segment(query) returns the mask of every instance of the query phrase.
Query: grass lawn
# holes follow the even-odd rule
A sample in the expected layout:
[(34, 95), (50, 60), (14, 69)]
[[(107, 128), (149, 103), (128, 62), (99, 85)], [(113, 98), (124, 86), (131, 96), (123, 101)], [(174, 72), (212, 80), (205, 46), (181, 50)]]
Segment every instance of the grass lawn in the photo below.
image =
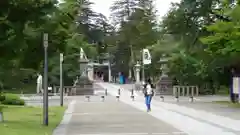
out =
[(34, 107), (28, 107), (10, 106), (6, 106), (3, 111), (5, 123), (0, 123), (0, 135), (51, 135), (54, 129), (60, 122), (64, 113), (65, 109), (64, 107), (50, 107), (49, 110), (49, 126), (46, 126), (48, 127), (42, 125), (42, 108)]
[(233, 103), (229, 101), (214, 101), (214, 103), (226, 105), (230, 107), (236, 108), (240, 108), (240, 103)]

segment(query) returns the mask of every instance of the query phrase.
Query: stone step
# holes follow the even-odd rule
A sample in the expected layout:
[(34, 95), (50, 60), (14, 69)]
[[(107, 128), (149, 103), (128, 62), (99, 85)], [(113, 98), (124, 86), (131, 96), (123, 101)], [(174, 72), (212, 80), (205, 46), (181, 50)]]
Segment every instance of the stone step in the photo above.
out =
[(93, 88), (87, 88), (89, 89), (85, 88), (84, 89), (80, 89), (76, 90), (76, 95), (94, 95), (94, 91)]

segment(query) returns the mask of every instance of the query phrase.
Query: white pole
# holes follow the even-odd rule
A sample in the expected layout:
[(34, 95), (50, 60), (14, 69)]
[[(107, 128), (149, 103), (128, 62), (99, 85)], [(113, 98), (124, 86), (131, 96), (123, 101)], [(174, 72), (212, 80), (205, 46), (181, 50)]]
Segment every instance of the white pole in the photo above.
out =
[(112, 80), (111, 69), (111, 65), (110, 58), (108, 62), (108, 66), (109, 78), (109, 82), (113, 81)]
[(141, 51), (142, 55), (142, 82), (146, 81), (145, 80), (145, 72), (144, 61), (143, 63), (144, 57), (143, 50)]

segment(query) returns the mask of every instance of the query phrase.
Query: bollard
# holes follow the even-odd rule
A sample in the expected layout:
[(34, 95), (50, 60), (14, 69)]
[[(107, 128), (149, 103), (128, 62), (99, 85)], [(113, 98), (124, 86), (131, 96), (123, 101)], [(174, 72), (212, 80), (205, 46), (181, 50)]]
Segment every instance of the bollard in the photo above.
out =
[(118, 90), (118, 94), (120, 97), (121, 93), (121, 90), (119, 88)]
[(120, 97), (120, 96), (117, 95), (116, 98), (118, 102)]
[(107, 89), (105, 89), (105, 96), (109, 95), (108, 94)]
[(133, 102), (134, 100), (134, 95), (131, 95), (131, 98)]
[(162, 102), (164, 102), (164, 97), (162, 96), (160, 96)]
[(134, 90), (132, 88), (131, 90), (131, 94), (133, 97), (134, 93)]
[(176, 96), (175, 98), (176, 102), (179, 102), (179, 96)]
[(191, 104), (194, 100), (193, 96), (190, 96), (189, 98), (189, 102), (191, 102)]
[(132, 100), (133, 102), (134, 100), (134, 91), (135, 90), (131, 89), (131, 96), (130, 96)]
[(90, 101), (90, 96), (85, 96), (88, 102)]
[(105, 100), (105, 96), (101, 96), (101, 101), (104, 102)]

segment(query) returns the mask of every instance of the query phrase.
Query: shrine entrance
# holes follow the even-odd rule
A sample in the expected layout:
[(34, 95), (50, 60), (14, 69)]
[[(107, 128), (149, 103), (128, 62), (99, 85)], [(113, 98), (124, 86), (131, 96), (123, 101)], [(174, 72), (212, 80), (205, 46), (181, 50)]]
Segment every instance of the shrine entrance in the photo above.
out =
[(109, 71), (108, 66), (101, 66), (97, 65), (99, 66), (94, 66), (94, 76), (95, 74), (94, 79), (97, 80), (101, 80), (105, 82), (107, 82), (109, 79), (109, 73), (108, 69)]

